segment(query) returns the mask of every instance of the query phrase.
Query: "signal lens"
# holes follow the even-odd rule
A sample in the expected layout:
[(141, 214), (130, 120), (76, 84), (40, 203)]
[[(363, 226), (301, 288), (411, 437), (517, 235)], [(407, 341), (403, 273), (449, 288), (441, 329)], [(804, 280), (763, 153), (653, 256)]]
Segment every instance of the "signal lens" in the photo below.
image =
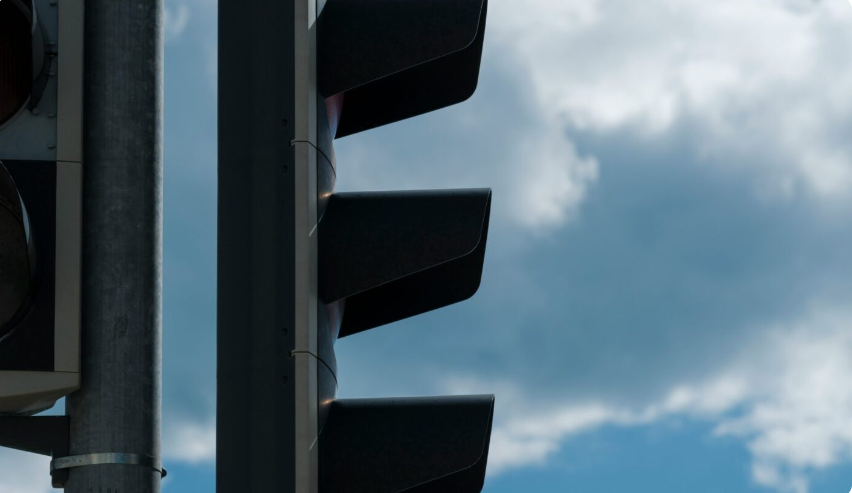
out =
[(29, 235), (29, 227), (20, 196), (13, 180), (5, 166), (0, 161), (0, 340), (12, 330), (14, 321), (27, 303), (32, 289), (34, 260), (34, 252)]
[(31, 13), (25, 11), (18, 1), (0, 0), (0, 125), (4, 124), (14, 116), (26, 104), (31, 92), (33, 68), (32, 41), (32, 18)]

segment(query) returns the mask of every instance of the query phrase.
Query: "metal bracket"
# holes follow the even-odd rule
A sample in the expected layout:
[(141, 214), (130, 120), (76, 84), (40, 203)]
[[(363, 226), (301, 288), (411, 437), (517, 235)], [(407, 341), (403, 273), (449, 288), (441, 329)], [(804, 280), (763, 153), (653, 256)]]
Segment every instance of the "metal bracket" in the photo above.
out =
[(80, 467), (107, 464), (121, 464), (148, 467), (160, 473), (162, 478), (166, 477), (167, 471), (162, 467), (160, 459), (148, 456), (134, 454), (110, 453), (70, 456), (70, 419), (66, 416), (37, 416), (35, 417), (0, 417), (0, 446), (52, 457), (50, 471), (53, 488), (64, 488), (69, 476), (69, 469)]
[(58, 471), (81, 467), (112, 464), (130, 465), (150, 468), (160, 473), (162, 478), (167, 477), (167, 471), (162, 467), (160, 459), (149, 456), (136, 454), (118, 453), (96, 453), (94, 454), (89, 454), (55, 458), (51, 462), (51, 474)]
[[(70, 431), (70, 419), (66, 416), (38, 416), (36, 417), (0, 417), (0, 447), (5, 447), (42, 455), (50, 456), (54, 458), (69, 454)], [(64, 488), (68, 475), (67, 471), (62, 470), (51, 473), (53, 488)]]
[(315, 353), (308, 350), (292, 350), (290, 354), (292, 358), (293, 357), (300, 354), (306, 354), (312, 357), (326, 367), (331, 374), (335, 381), (335, 384), (337, 384), (337, 377), (335, 373), (335, 370), (331, 368), (327, 362), (321, 358)]

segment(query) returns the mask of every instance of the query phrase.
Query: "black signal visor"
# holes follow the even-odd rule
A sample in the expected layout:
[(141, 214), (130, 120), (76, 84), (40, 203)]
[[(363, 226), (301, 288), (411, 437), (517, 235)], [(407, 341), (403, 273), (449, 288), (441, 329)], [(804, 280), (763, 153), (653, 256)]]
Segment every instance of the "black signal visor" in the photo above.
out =
[(332, 194), (319, 228), (319, 298), (327, 304), (346, 299), (339, 337), (343, 337), (462, 301), (472, 297), (480, 286), (490, 213), (491, 192), (488, 188), (464, 190), (350, 193)]
[(327, 424), (320, 438), (320, 493), (417, 493), (478, 492), (483, 488), (493, 418), (494, 396), (480, 396), (335, 400), (332, 404)]
[(343, 105), (336, 137), (341, 137), (416, 116), (464, 101), (474, 94), (478, 80), (487, 12), (487, 0), (328, 0), (318, 19), (318, 53), (317, 66), (319, 91), (324, 98), (343, 94)]

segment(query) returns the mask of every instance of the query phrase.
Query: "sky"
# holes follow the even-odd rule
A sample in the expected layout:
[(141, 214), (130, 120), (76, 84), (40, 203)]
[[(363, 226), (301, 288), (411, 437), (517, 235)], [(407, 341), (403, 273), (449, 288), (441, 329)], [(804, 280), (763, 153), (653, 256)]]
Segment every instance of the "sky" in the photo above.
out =
[[(497, 394), (486, 493), (538, 491), (595, 492), (625, 489), (666, 493), (798, 493), (847, 492), (852, 485), (852, 238), (852, 53), (852, 10), (847, 0), (491, 0), (479, 88), (465, 104), (336, 141), (339, 191), (493, 187), (493, 208), (482, 287), (470, 301), (339, 341), (339, 397), (401, 396), (480, 393)], [(214, 0), (166, 0), (164, 315), (164, 462), (170, 472), (164, 492), (213, 492), (215, 487), (216, 7)], [(0, 492), (39, 493), (49, 491), (47, 459), (0, 449)]]

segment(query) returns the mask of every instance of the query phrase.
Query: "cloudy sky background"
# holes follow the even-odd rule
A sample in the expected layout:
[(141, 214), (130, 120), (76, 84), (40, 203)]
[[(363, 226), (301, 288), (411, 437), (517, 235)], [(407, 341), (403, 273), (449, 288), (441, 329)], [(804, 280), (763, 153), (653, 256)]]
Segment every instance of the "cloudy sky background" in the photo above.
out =
[[(852, 484), (852, 229), (852, 10), (847, 0), (491, 0), (480, 84), (477, 94), (463, 105), (337, 141), (339, 190), (382, 190), (492, 186), (494, 206), (482, 289), (468, 302), (341, 341), (338, 345), (341, 397), (482, 393), (498, 395), (486, 492), (639, 490), (663, 492), (846, 492)], [(170, 472), (165, 491), (214, 492), (215, 416), (216, 6), (213, 0), (166, 0), (165, 254), (164, 265), (164, 457)], [(0, 450), (0, 492), (49, 492), (46, 459)]]

